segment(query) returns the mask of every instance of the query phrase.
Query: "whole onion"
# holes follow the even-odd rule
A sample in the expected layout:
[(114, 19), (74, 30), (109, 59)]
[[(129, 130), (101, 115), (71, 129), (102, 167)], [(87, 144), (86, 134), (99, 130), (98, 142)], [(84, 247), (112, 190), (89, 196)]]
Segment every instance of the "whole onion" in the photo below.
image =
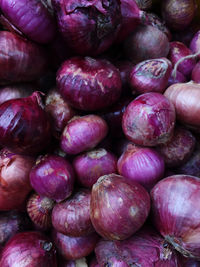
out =
[(194, 82), (199, 83), (200, 83), (200, 60), (194, 67), (192, 71), (191, 77)]
[(58, 25), (59, 30), (67, 44), (76, 54), (89, 55), (97, 55), (103, 52), (111, 46), (114, 41), (119, 30), (121, 26), (121, 18), (120, 3), (116, 0), (108, 0), (106, 3), (100, 0), (87, 2), (89, 1), (72, 0), (68, 1), (62, 0), (52, 0), (53, 5), (57, 19)]
[(199, 178), (193, 176), (183, 175), (175, 175), (166, 178), (157, 183), (151, 192), (152, 204), (152, 212), (154, 223), (159, 232), (164, 236), (165, 240), (172, 244), (174, 247), (176, 249), (185, 256), (190, 257), (194, 257), (200, 260), (200, 241), (199, 243), (200, 229), (199, 223), (200, 217), (200, 197), (199, 193), (200, 187), (200, 182)]
[(168, 85), (167, 87), (171, 86), (173, 84), (180, 83), (184, 83), (188, 80), (186, 78), (181, 72), (177, 71), (176, 70), (176, 74), (174, 78), (173, 72), (174, 71), (172, 71), (168, 80)]
[(197, 53), (200, 52), (200, 31), (199, 29), (193, 37), (190, 43), (190, 48), (193, 53)]
[(28, 194), (31, 190), (31, 187), (29, 179), (29, 174), (34, 163), (34, 158), (26, 156), (15, 154), (3, 148), (0, 152), (0, 210), (2, 211), (6, 210), (10, 210), (18, 208), (25, 200)]
[(0, 105), (0, 145), (4, 146), (17, 153), (24, 154), (35, 154), (42, 151), (46, 147), (50, 140), (50, 124), (46, 113), (43, 108), (43, 106), (39, 92), (34, 92), (31, 96), (24, 98), (16, 99), (12, 99), (5, 102)]
[(195, 15), (196, 5), (195, 1), (193, 0), (180, 0), (182, 1), (176, 0), (166, 0), (162, 2), (162, 15), (164, 19), (169, 26), (169, 27), (174, 29), (181, 30), (188, 26), (191, 22)]
[(90, 206), (91, 192), (87, 189), (81, 189), (77, 192), (70, 198), (61, 203), (55, 205), (55, 206), (52, 213), (52, 223), (55, 229), (59, 232), (69, 236), (73, 236), (76, 237), (89, 235), (90, 233), (94, 232), (94, 229), (91, 222), (90, 217)]
[(166, 57), (169, 51), (169, 43), (168, 38), (165, 33), (164, 33), (155, 27), (148, 25), (139, 25), (133, 32), (126, 40), (124, 46), (124, 51), (128, 59), (135, 63), (138, 63), (145, 60), (150, 59), (165, 57)]
[(150, 9), (152, 5), (152, 0), (135, 0), (135, 1), (140, 9), (145, 10)]
[(69, 260), (73, 260), (80, 259), (80, 258), (88, 256), (94, 249), (99, 239), (99, 237), (96, 233), (92, 233), (89, 235), (81, 237), (70, 237), (61, 233), (57, 232), (54, 228), (52, 234), (53, 240), (58, 250), (59, 254), (61, 254), (65, 259)]
[(0, 34), (0, 84), (4, 84), (8, 83), (19, 82), (32, 81), (36, 79), (46, 70), (47, 60), (44, 48), (27, 40), (26, 40), (15, 34), (10, 32), (5, 31), (1, 31)]
[(73, 169), (71, 165), (67, 160), (60, 156), (54, 155), (49, 154), (41, 157), (37, 160), (30, 173), (30, 181), (32, 186), (39, 195), (45, 196), (58, 202), (62, 201), (71, 195), (73, 190), (74, 184), (74, 173)]
[(111, 105), (119, 99), (121, 91), (121, 86), (122, 86), (120, 74), (117, 68), (112, 64), (108, 61), (103, 59), (96, 59), (88, 57), (75, 57), (65, 61), (62, 65), (58, 71), (57, 76), (57, 83), (58, 89), (60, 93), (66, 101), (74, 107), (78, 109), (85, 110), (96, 110), (104, 108)]
[(108, 174), (117, 172), (117, 160), (116, 156), (112, 153), (102, 148), (93, 150), (90, 151), (82, 154), (74, 158), (73, 162), (73, 166), (76, 173), (78, 182), (85, 187), (92, 187), (94, 183), (95, 184), (99, 177)]
[(172, 70), (172, 66), (171, 62), (167, 59), (165, 58), (161, 58), (159, 59), (151, 59), (143, 61), (139, 63), (135, 66), (132, 69), (130, 73), (130, 79), (129, 83), (134, 92), (136, 91), (137, 94), (140, 94), (150, 92), (154, 92), (163, 93), (166, 88), (168, 84), (168, 80), (170, 76)]
[(61, 149), (67, 153), (70, 154), (77, 154), (93, 148), (107, 135), (108, 129), (106, 122), (99, 116), (95, 115), (84, 115), (86, 116), (78, 117), (73, 117), (68, 123), (64, 129), (64, 130), (61, 136)]
[(22, 232), (24, 233), (19, 233), (12, 237), (3, 249), (0, 261), (0, 266), (11, 267), (15, 266), (26, 267), (36, 267), (40, 266), (51, 267), (57, 267), (56, 258), (56, 251), (54, 246), (52, 242), (45, 236), (39, 232)]
[(129, 145), (127, 149), (121, 156), (118, 161), (117, 165), (119, 174), (123, 176), (132, 181), (135, 181), (139, 183), (144, 186), (147, 190), (150, 190), (156, 183), (158, 181), (162, 178), (163, 178), (165, 167), (164, 161), (161, 155), (152, 148), (146, 148), (138, 147), (133, 145)]
[(149, 195), (145, 189), (141, 185), (134, 181), (130, 181), (124, 177), (116, 174), (108, 174), (110, 175), (101, 176), (96, 183), (92, 186), (92, 191), (90, 207), (90, 214), (92, 223), (97, 233), (98, 233), (103, 237), (110, 240), (121, 240), (125, 239), (129, 237), (139, 229), (144, 223), (148, 215), (150, 207), (150, 200)]
[(146, 93), (139, 96), (130, 103), (126, 109), (123, 116), (122, 125), (124, 133), (129, 140), (138, 145), (149, 146), (154, 146), (160, 144), (165, 143), (170, 140), (172, 136), (175, 123), (175, 112), (174, 105), (163, 95), (158, 93), (150, 92), (151, 93)]
[(28, 0), (18, 0), (17, 2), (14, 0), (1, 0), (0, 5), (1, 11), (4, 17), (20, 31), (33, 41), (40, 43), (47, 43), (53, 40), (55, 33), (56, 28), (53, 18), (50, 14), (45, 6), (42, 1), (32, 0), (26, 1)]

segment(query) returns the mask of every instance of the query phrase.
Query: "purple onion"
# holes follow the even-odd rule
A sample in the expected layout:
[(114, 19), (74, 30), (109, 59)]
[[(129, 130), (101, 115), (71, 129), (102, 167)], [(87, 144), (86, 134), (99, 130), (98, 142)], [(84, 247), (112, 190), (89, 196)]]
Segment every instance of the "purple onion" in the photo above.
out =
[(192, 71), (191, 77), (194, 82), (199, 83), (200, 83), (200, 60), (194, 67)]
[[(199, 29), (193, 37), (190, 43), (190, 48), (193, 53), (197, 53), (200, 52), (200, 31)], [(199, 57), (200, 59), (200, 56)]]
[(171, 86), (173, 84), (180, 83), (184, 83), (188, 80), (186, 78), (181, 72), (177, 71), (176, 70), (176, 74), (174, 78), (173, 72), (174, 71), (172, 71), (168, 80), (168, 85), (167, 87)]
[(30, 181), (32, 186), (39, 195), (45, 196), (54, 200), (58, 202), (62, 201), (71, 195), (73, 190), (74, 182), (74, 174), (73, 169), (71, 165), (67, 160), (62, 157), (54, 155), (48, 155), (41, 157), (37, 160), (35, 165), (32, 169), (30, 173)]

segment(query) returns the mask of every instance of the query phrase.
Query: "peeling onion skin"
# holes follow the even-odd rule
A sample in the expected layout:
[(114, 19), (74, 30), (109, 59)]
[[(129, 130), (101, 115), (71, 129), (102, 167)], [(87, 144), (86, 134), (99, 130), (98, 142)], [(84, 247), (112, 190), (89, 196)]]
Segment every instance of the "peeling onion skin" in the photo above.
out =
[(150, 198), (148, 193), (141, 185), (136, 182), (130, 181), (126, 179), (126, 178), (116, 174), (108, 174), (110, 175), (101, 176), (93, 186), (92, 191), (90, 209), (90, 215), (92, 223), (97, 233), (106, 239), (113, 240), (123, 240), (129, 237), (139, 229), (144, 223), (149, 213), (150, 207)]
[(200, 182), (199, 178), (193, 176), (185, 175), (175, 175), (166, 178), (157, 183), (151, 192), (152, 206), (152, 213), (154, 224), (159, 232), (160, 232), (165, 239), (167, 241), (173, 245), (175, 249), (176, 249), (185, 256), (200, 259), (200, 242), (199, 244), (200, 229), (199, 225), (200, 215), (199, 209), (200, 203), (200, 197), (199, 193), (200, 187)]
[(108, 127), (106, 123), (100, 116), (94, 115), (84, 115), (86, 116), (78, 117), (73, 117), (68, 123), (64, 129), (64, 130), (61, 136), (61, 149), (65, 152), (72, 155), (77, 154), (81, 152), (83, 152), (93, 148), (106, 136), (108, 131)]
[(83, 110), (89, 111), (98, 110), (110, 106), (114, 103), (119, 99), (121, 93), (121, 89), (122, 85), (120, 73), (116, 67), (107, 60), (101, 59), (96, 59), (89, 57), (75, 57), (65, 61), (60, 68), (57, 73), (57, 78), (56, 76), (58, 90), (63, 97), (69, 104), (78, 109)]
[(33, 41), (44, 44), (48, 43), (52, 41), (54, 37), (56, 29), (55, 21), (48, 11), (46, 7), (42, 3), (42, 1), (32, 0), (26, 1), (28, 0), (17, 0), (19, 1), (11, 0), (1, 0), (0, 5), (1, 11), (11, 24), (12, 24), (20, 31)]
[(145, 146), (155, 146), (159, 144), (165, 143), (170, 140), (173, 134), (175, 123), (175, 110), (174, 106), (166, 97), (159, 93), (151, 92), (140, 95), (134, 99), (128, 106), (125, 111), (123, 115), (122, 124), (123, 131), (125, 135), (129, 140), (138, 145)]

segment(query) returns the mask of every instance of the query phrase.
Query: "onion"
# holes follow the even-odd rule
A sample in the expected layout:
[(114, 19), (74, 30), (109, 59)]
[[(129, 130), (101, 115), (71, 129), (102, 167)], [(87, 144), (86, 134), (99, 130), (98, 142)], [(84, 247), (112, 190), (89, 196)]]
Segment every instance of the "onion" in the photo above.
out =
[(65, 127), (61, 137), (61, 149), (67, 153), (70, 154), (77, 154), (93, 148), (107, 135), (108, 129), (106, 122), (99, 116), (95, 115), (87, 115), (85, 116), (72, 118)]
[(88, 256), (94, 249), (98, 240), (99, 240), (99, 236), (95, 233), (93, 233), (87, 236), (79, 237), (70, 237), (61, 233), (58, 232), (54, 229), (52, 233), (53, 239), (58, 251), (65, 259), (69, 260), (73, 260), (80, 259), (80, 258)]
[(30, 181), (32, 186), (39, 195), (45, 196), (54, 200), (58, 202), (62, 201), (71, 195), (73, 190), (74, 182), (74, 174), (73, 169), (71, 165), (67, 160), (60, 156), (52, 155), (46, 155), (39, 158), (36, 163), (32, 169), (30, 173)]
[(45, 6), (43, 5), (42, 1), (32, 0), (27, 1), (25, 0), (18, 0), (17, 2), (14, 0), (1, 0), (0, 5), (1, 11), (4, 17), (8, 19), (9, 23), (13, 24), (16, 28), (24, 34), (30, 39), (39, 43), (48, 43), (53, 40), (55, 33), (56, 28), (53, 18), (50, 14)]
[(133, 145), (129, 145), (127, 149), (121, 156), (118, 161), (117, 165), (119, 174), (123, 176), (132, 181), (135, 181), (139, 183), (144, 186), (147, 190), (150, 190), (156, 183), (158, 181), (162, 178), (163, 178), (165, 167), (164, 161), (160, 154), (153, 149), (151, 148), (147, 148), (137, 147)]
[(121, 26), (121, 18), (120, 3), (116, 0), (110, 0), (106, 2), (106, 3), (100, 0), (94, 1), (89, 2), (84, 0), (83, 1), (73, 0), (69, 1), (59, 0), (53, 0), (52, 2), (55, 12), (57, 18), (58, 26), (59, 30), (67, 44), (76, 54), (89, 55), (97, 55), (103, 52), (111, 46), (114, 41), (119, 30)]
[(7, 210), (11, 210), (19, 207), (25, 200), (28, 194), (31, 190), (31, 187), (29, 179), (29, 174), (34, 163), (34, 159), (30, 157), (21, 155), (15, 154), (3, 148), (0, 152), (0, 211)]
[(200, 83), (200, 60), (194, 67), (192, 71), (191, 77), (194, 82), (199, 83)]
[(200, 86), (199, 84), (191, 83), (178, 83), (173, 85), (172, 85), (165, 91), (164, 95), (174, 104), (176, 112), (177, 118), (177, 119), (185, 124), (188, 124), (194, 126), (200, 126), (200, 116), (199, 118), (200, 108), (199, 102), (198, 100), (200, 96)]
[(132, 69), (130, 73), (130, 86), (132, 87), (133, 91), (139, 94), (150, 92), (156, 92), (163, 93), (166, 88), (168, 84), (168, 80), (170, 76), (172, 68), (171, 62), (168, 60), (164, 58), (159, 58), (161, 59), (152, 59), (140, 62), (135, 66)]
[(12, 33), (5, 31), (1, 31), (0, 34), (0, 84), (3, 84), (16, 82), (31, 81), (38, 78), (46, 69), (47, 60), (45, 50), (41, 47)]
[(59, 91), (63, 97), (70, 104), (74, 107), (78, 109), (85, 110), (96, 110), (104, 108), (113, 104), (119, 99), (121, 91), (121, 79), (120, 74), (117, 68), (108, 61), (103, 59), (96, 59), (88, 57), (74, 57), (64, 62), (58, 71), (57, 76), (57, 84)]
[(176, 249), (185, 256), (190, 257), (194, 257), (200, 260), (200, 241), (199, 243), (200, 229), (199, 223), (200, 217), (200, 197), (199, 193), (200, 187), (200, 182), (199, 178), (193, 176), (181, 175), (175, 175), (166, 178), (157, 183), (151, 192), (153, 217), (154, 223), (159, 232), (165, 237), (165, 240), (172, 244), (174, 247)]
[(152, 5), (152, 0), (135, 0), (135, 1), (140, 9), (145, 10), (150, 9)]
[(193, 53), (197, 53), (200, 52), (200, 31), (199, 29), (193, 37), (190, 43), (190, 48)]
[(124, 133), (128, 139), (136, 144), (146, 146), (154, 146), (160, 144), (165, 143), (170, 140), (172, 136), (175, 123), (175, 112), (174, 105), (165, 97), (162, 94), (150, 92), (152, 93), (146, 93), (139, 96), (129, 104), (125, 111), (123, 116), (122, 125)]
[(22, 267), (51, 266), (57, 266), (56, 259), (56, 251), (52, 242), (45, 236), (39, 232), (24, 232), (16, 234), (13, 238), (12, 237), (3, 249), (2, 254), (0, 261), (0, 266), (11, 267), (18, 266)]
[(150, 207), (150, 200), (149, 195), (145, 189), (141, 185), (134, 181), (130, 181), (124, 177), (120, 176), (116, 174), (108, 174), (110, 175), (101, 176), (93, 186), (92, 191), (90, 209), (90, 214), (92, 223), (97, 233), (98, 233), (103, 237), (110, 240), (121, 240), (125, 239), (129, 237), (134, 233), (142, 226), (146, 219), (148, 215)]
[(173, 72), (174, 71), (172, 71), (170, 76), (168, 80), (168, 85), (167, 87), (171, 86), (172, 84), (181, 83), (185, 83), (187, 81), (186, 78), (181, 72), (177, 71), (176, 70), (176, 74), (174, 78)]
[(138, 63), (144, 60), (157, 58), (166, 57), (169, 51), (169, 42), (167, 37), (166, 34), (161, 31), (155, 27), (148, 25), (141, 25), (137, 27), (137, 28), (126, 40), (124, 46), (124, 51), (128, 59), (135, 63)]
[(24, 154), (34, 154), (42, 151), (46, 147), (50, 140), (50, 124), (47, 115), (44, 110), (39, 92), (34, 92), (31, 96), (24, 98), (16, 99), (12, 99), (5, 102), (0, 105), (0, 145), (4, 146), (17, 153)]
[(196, 5), (194, 0), (181, 0), (183, 1), (175, 0), (164, 0), (166, 1), (162, 2), (162, 15), (164, 19), (169, 26), (174, 29), (181, 30), (188, 26), (191, 22), (195, 15)]
[(38, 194), (34, 193), (29, 197), (29, 198), (27, 202), (27, 212), (30, 218), (36, 227), (37, 228), (41, 230), (46, 230), (51, 227), (51, 213), (54, 205), (54, 201), (53, 200), (46, 197), (39, 196)]

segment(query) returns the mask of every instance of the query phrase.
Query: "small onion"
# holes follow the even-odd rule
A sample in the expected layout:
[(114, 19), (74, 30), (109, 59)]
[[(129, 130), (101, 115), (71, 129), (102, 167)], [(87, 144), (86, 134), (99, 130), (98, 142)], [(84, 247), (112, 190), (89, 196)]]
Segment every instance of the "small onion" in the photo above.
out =
[(151, 93), (146, 93), (139, 96), (129, 104), (125, 111), (123, 116), (122, 125), (124, 133), (129, 140), (138, 145), (149, 146), (154, 146), (160, 144), (165, 143), (170, 140), (172, 136), (175, 123), (175, 112), (174, 105), (163, 95), (158, 93), (150, 92)]
[(124, 177), (120, 176), (116, 174), (108, 174), (110, 175), (101, 176), (95, 184), (93, 185), (92, 190), (90, 210), (90, 214), (92, 223), (96, 231), (103, 237), (110, 240), (121, 240), (125, 239), (129, 237), (139, 229), (144, 223), (148, 215), (150, 207), (150, 200), (148, 192), (139, 184), (133, 181), (130, 181)]
[(200, 60), (194, 67), (192, 71), (191, 77), (194, 82), (199, 83), (200, 83)]
[(62, 201), (71, 195), (73, 190), (74, 182), (74, 173), (73, 169), (71, 165), (67, 160), (60, 156), (52, 155), (46, 155), (39, 158), (36, 162), (30, 173), (30, 181), (32, 186), (39, 195), (45, 196), (58, 202)]
[(190, 43), (190, 48), (193, 53), (197, 53), (200, 52), (200, 31), (199, 29), (193, 37)]
[(108, 131), (108, 127), (106, 123), (100, 116), (94, 115), (85, 115), (87, 116), (77, 117), (73, 117), (68, 123), (64, 129), (64, 130), (61, 136), (61, 149), (65, 152), (69, 154), (77, 154), (93, 148), (106, 136)]

